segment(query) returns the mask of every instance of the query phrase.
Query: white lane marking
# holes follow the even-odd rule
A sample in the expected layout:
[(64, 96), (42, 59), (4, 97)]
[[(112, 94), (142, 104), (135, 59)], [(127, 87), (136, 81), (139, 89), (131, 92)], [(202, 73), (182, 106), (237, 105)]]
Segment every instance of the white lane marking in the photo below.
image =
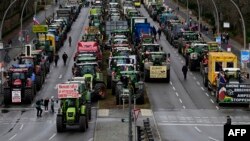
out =
[(206, 90), (202, 87), (200, 88), (204, 91)]
[(215, 102), (211, 99), (209, 100), (213, 103)]
[(57, 85), (53, 88), (56, 89), (57, 89), (58, 85)]
[(192, 78), (196, 80), (196, 77), (195, 76)]
[(20, 129), (21, 130), (22, 130), (24, 125), (22, 123)]
[(50, 140), (57, 135), (55, 134), (57, 133), (55, 133), (48, 139)]
[(225, 125), (223, 124), (197, 124), (185, 123), (187, 124), (183, 123), (184, 124), (178, 123), (163, 123), (161, 122), (157, 124), (160, 126), (202, 126), (213, 127), (217, 126), (215, 127), (221, 127)]
[(87, 141), (93, 141), (93, 138), (91, 138)]
[(197, 81), (197, 85), (200, 85), (200, 82)]
[(172, 85), (172, 82), (170, 80), (170, 85)]
[(173, 85), (173, 90), (176, 90), (174, 86)]
[(182, 103), (182, 101), (183, 100), (179, 99), (180, 103)]
[(9, 140), (15, 139), (14, 138), (18, 135), (17, 134), (13, 135)]
[(62, 75), (59, 75), (59, 79), (63, 78), (62, 77)]
[(200, 134), (201, 132), (201, 131), (196, 125), (195, 128)]
[(209, 97), (208, 93), (204, 93), (208, 96)]
[(177, 98), (179, 96), (177, 92), (176, 93)]
[(219, 108), (220, 107), (216, 106), (216, 109), (219, 110)]
[(183, 109), (186, 109), (185, 105), (184, 107), (183, 105)]
[(220, 141), (211, 137), (209, 137), (209, 139), (215, 141)]

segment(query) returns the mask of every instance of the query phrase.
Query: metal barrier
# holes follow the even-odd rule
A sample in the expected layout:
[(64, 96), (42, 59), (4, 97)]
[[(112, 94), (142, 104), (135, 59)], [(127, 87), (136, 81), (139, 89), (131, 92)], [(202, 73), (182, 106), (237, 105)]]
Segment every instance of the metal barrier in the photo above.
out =
[(150, 121), (148, 117), (147, 119), (143, 120), (143, 127), (139, 126), (137, 126), (137, 141), (154, 141), (154, 138), (150, 124)]

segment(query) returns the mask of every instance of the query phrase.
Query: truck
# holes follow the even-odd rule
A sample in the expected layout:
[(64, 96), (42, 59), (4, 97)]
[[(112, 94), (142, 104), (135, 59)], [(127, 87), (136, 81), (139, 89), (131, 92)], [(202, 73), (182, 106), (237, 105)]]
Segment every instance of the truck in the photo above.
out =
[(237, 56), (231, 52), (209, 52), (208, 55), (208, 64), (204, 71), (203, 80), (204, 86), (207, 86), (209, 91), (211, 91), (211, 94), (215, 96), (216, 97), (216, 101), (219, 105), (224, 104), (249, 104), (250, 100), (250, 84), (244, 83), (243, 78), (243, 73), (238, 66), (237, 61), (238, 63)]

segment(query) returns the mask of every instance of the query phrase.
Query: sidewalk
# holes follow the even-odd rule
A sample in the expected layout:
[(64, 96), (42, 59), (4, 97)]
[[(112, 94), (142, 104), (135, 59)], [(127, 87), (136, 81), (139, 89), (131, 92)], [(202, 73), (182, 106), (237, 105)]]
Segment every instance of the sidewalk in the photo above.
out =
[[(223, 43), (222, 45), (222, 49), (227, 50), (228, 45), (231, 46), (231, 51), (235, 54), (237, 55), (239, 61), (240, 59), (240, 55), (241, 57), (240, 51), (245, 48), (242, 45), (236, 41), (232, 39), (230, 39), (228, 44)], [(206, 32), (201, 29), (202, 35), (202, 37), (206, 39), (206, 41), (214, 41), (214, 38), (211, 30), (212, 28), (208, 23), (203, 20), (202, 19), (201, 23), (203, 26), (205, 25), (209, 27), (209, 32), (207, 35)], [(179, 11), (176, 11), (177, 15), (183, 19), (183, 20), (187, 20), (186, 19), (182, 18), (187, 16), (187, 9), (183, 7), (179, 6)], [(177, 4), (172, 0), (170, 1), (165, 1), (165, 4), (173, 8), (174, 10), (176, 6), (177, 8)], [(198, 17), (192, 14), (189, 15), (195, 23), (198, 23), (197, 18)], [(247, 66), (249, 70), (250, 67), (250, 63), (249, 62)]]
[[(4, 43), (7, 43), (10, 38), (12, 41), (12, 47), (17, 47), (21, 45), (20, 41), (18, 40), (19, 30), (20, 32), (20, 27), (14, 30), (9, 34), (4, 37), (3, 40)], [(8, 54), (11, 60), (10, 62), (5, 64), (5, 70), (13, 64), (15, 64), (14, 63), (13, 59), (23, 52), (23, 49), (21, 48), (13, 48), (8, 51)], [(27, 21), (23, 23), (23, 30), (27, 30), (29, 34), (30, 42), (32, 45), (32, 42), (36, 35), (32, 31), (33, 21), (32, 16), (31, 18), (27, 20)], [(52, 3), (51, 5), (47, 5), (46, 10), (46, 17), (51, 17), (55, 11), (55, 9), (59, 6)], [(40, 23), (44, 23), (45, 21), (45, 12), (44, 10), (37, 13), (37, 18)], [(3, 96), (0, 92), (0, 107), (2, 104)], [(5, 52), (3, 51), (1, 51), (0, 54), (1, 56), (5, 56)], [(1, 74), (0, 76), (0, 81), (1, 79)]]

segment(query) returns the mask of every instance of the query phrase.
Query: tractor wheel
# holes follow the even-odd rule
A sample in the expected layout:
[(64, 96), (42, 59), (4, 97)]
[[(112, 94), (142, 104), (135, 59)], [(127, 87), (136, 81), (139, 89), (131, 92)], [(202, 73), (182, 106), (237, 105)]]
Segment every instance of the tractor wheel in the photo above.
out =
[(57, 116), (56, 120), (56, 124), (57, 132), (59, 133), (64, 131), (65, 127), (63, 120), (63, 117), (61, 116)]
[(34, 96), (33, 89), (25, 89), (24, 96), (25, 94), (24, 98), (25, 96), (25, 103), (30, 104), (32, 103)]
[(11, 104), (11, 90), (9, 89), (4, 89), (4, 105), (6, 106), (10, 104)]
[(145, 102), (144, 94), (144, 90), (140, 90), (136, 93), (139, 95), (140, 95), (136, 100), (136, 104), (144, 104)]
[(86, 126), (86, 117), (82, 115), (81, 114), (79, 121), (80, 126), (79, 124), (80, 128), (80, 131), (85, 132), (87, 127)]
[(41, 76), (37, 76), (36, 78), (36, 82), (37, 88), (36, 86), (38, 92), (41, 88), (42, 87)]
[(167, 70), (167, 74), (166, 83), (169, 83), (170, 81), (170, 70)]
[(150, 72), (145, 69), (144, 70), (144, 80), (145, 82), (149, 82), (149, 76), (150, 74), (148, 73)]
[(111, 83), (112, 87), (112, 95), (115, 95), (116, 89), (116, 83), (114, 82)]
[(107, 79), (107, 88), (110, 89), (111, 87), (111, 83), (112, 79), (111, 76), (108, 76)]
[(102, 99), (104, 99), (106, 96), (107, 92), (105, 84), (101, 83), (97, 83), (94, 88), (95, 94), (95, 96), (97, 100)]

